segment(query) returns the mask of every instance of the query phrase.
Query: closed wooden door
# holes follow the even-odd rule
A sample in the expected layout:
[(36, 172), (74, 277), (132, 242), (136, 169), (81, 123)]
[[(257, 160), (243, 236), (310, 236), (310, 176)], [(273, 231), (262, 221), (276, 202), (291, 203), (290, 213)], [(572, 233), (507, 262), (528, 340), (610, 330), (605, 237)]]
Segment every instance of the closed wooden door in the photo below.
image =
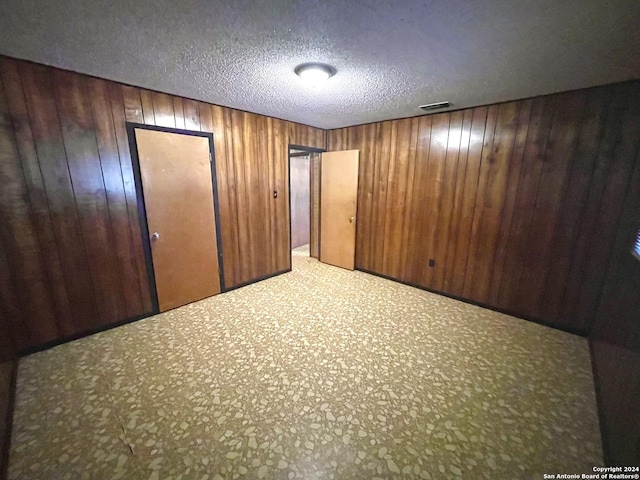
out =
[(321, 160), (320, 217), (320, 261), (326, 263), (347, 269), (353, 270), (355, 266), (355, 243), (358, 181), (359, 151), (355, 150), (322, 153)]
[(209, 138), (205, 137), (136, 128), (135, 132), (151, 250), (159, 308), (162, 312), (221, 292), (218, 256)]

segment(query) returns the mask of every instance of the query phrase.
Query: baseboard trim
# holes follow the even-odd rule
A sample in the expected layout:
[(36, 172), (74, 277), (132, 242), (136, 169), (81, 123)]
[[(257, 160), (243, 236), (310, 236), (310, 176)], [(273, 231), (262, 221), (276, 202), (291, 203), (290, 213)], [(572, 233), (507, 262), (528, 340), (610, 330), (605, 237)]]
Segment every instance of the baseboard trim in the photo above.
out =
[[(101, 326), (57, 339), (38, 345), (24, 349), (18, 353), (20, 357), (30, 355), (72, 341), (125, 325), (131, 323), (159, 314), (157, 311), (151, 311), (140, 315), (132, 317), (119, 321), (114, 322), (107, 325)], [(225, 288), (221, 293), (227, 292), (233, 290), (277, 276), (291, 271), (291, 267), (271, 274), (265, 275), (231, 287)]]
[(291, 268), (287, 268), (289, 269), (282, 270), (269, 274), (255, 278), (251, 280), (234, 285), (225, 289), (224, 292), (230, 291), (250, 285), (256, 283), (260, 282), (264, 280), (278, 276), (286, 273), (291, 272)]
[(433, 289), (417, 284), (409, 282), (393, 277), (365, 269), (356, 267), (356, 270), (402, 284), (433, 293), (479, 307), (485, 308), (493, 311), (511, 316), (534, 323), (586, 338), (588, 337), (587, 332), (556, 324), (532, 317), (522, 315), (518, 313), (479, 302), (455, 295)]
[(157, 314), (159, 312), (153, 311), (119, 321), (80, 332), (75, 334), (50, 341), (36, 346), (29, 347), (19, 352), (19, 356), (21, 357), (29, 355), (72, 341), (115, 328), (147, 318)]

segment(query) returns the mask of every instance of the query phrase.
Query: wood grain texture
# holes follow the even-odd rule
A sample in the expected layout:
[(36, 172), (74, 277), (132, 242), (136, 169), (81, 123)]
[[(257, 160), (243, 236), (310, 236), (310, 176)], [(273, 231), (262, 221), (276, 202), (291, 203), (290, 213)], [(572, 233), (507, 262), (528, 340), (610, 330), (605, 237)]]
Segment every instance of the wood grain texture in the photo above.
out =
[[(200, 136), (187, 135), (136, 128), (135, 132), (152, 254), (159, 308), (163, 312), (220, 293), (221, 289), (218, 262), (218, 252), (212, 183), (209, 138)], [(181, 178), (180, 184), (176, 184), (175, 178)], [(159, 238), (152, 238), (157, 231)]]
[(73, 313), (70, 308), (68, 291), (64, 279), (64, 273), (57, 246), (48, 203), (44, 190), (44, 184), (29, 119), (27, 107), (18, 69), (18, 65), (14, 62), (8, 62), (3, 73), (3, 81), (7, 100), (12, 99), (8, 103), (12, 124), (23, 126), (15, 134), (15, 139), (22, 165), (23, 172), (31, 206), (32, 216), (44, 258), (49, 259), (45, 264), (48, 281), (53, 284), (52, 293), (54, 304), (60, 331), (68, 334), (74, 331)]
[(225, 282), (228, 288), (290, 268), (288, 192), (288, 144), (325, 148), (325, 134), (323, 130), (138, 88), (0, 56), (0, 170), (4, 182), (0, 194), (0, 320), (2, 324), (0, 358), (12, 358), (20, 351), (99, 329), (111, 324), (150, 313), (152, 308), (138, 215), (137, 198), (125, 122), (173, 127), (214, 133)]
[(17, 361), (2, 361), (0, 364), (0, 478), (7, 478), (10, 445), (13, 408), (15, 394), (14, 390), (15, 388), (14, 381), (17, 368)]
[[(446, 113), (339, 129), (328, 131), (328, 150), (357, 149), (361, 151), (356, 267), (576, 332), (588, 335), (594, 321), (623, 206), (640, 141), (638, 111), (640, 82), (631, 82)], [(429, 268), (429, 258), (436, 264)]]
[(355, 264), (355, 223), (357, 212), (359, 157), (359, 150), (327, 152), (321, 154), (320, 221), (320, 251), (319, 258), (321, 262), (348, 269), (353, 271)]
[(123, 260), (116, 273), (120, 279), (124, 303), (127, 317), (132, 317), (142, 311), (142, 304), (130, 228), (125, 189), (111, 107), (109, 85), (106, 81), (90, 78), (87, 82), (87, 91), (91, 108), (100, 163), (104, 182), (110, 230), (111, 242), (115, 247), (118, 258)]
[[(621, 213), (613, 232), (613, 246), (603, 282), (603, 288), (597, 306), (596, 318), (590, 339), (596, 381), (599, 385), (598, 396), (601, 418), (601, 425), (606, 463), (610, 465), (636, 465), (640, 464), (640, 380), (640, 294), (640, 262), (630, 252), (640, 229), (640, 148), (635, 148), (635, 165), (628, 176), (628, 185), (620, 194), (624, 197)], [(638, 97), (628, 92), (629, 114), (636, 115), (640, 108)], [(636, 123), (636, 139), (640, 129)]]
[(96, 325), (108, 324), (127, 317), (119, 265), (111, 260), (111, 253), (114, 249), (114, 236), (111, 227), (103, 174), (87, 88), (87, 79), (69, 72), (55, 69), (52, 73), (53, 87), (57, 111), (60, 122), (63, 142), (75, 200), (83, 242), (87, 255), (93, 293), (97, 309), (97, 317), (93, 319)]

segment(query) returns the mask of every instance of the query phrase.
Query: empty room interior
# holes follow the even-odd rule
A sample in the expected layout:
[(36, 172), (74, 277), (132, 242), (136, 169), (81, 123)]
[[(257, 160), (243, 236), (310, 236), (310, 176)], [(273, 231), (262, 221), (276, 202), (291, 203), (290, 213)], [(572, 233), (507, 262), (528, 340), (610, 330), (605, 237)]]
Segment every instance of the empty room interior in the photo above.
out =
[(640, 457), (640, 3), (634, 0), (447, 1), (237, 1), (3, 0), (0, 9), (0, 479), (445, 479), (637, 478)]

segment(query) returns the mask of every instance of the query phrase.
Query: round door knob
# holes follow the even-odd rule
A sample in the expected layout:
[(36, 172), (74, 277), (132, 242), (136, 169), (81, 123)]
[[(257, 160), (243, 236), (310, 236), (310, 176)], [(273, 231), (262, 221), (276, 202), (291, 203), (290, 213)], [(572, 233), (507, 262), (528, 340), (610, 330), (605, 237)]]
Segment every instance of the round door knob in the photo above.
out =
[(350, 217), (349, 222), (349, 223), (353, 223), (355, 219), (355, 218), (354, 216)]
[(160, 237), (160, 236), (159, 232), (155, 232), (152, 234), (152, 238), (155, 240), (159, 239)]

